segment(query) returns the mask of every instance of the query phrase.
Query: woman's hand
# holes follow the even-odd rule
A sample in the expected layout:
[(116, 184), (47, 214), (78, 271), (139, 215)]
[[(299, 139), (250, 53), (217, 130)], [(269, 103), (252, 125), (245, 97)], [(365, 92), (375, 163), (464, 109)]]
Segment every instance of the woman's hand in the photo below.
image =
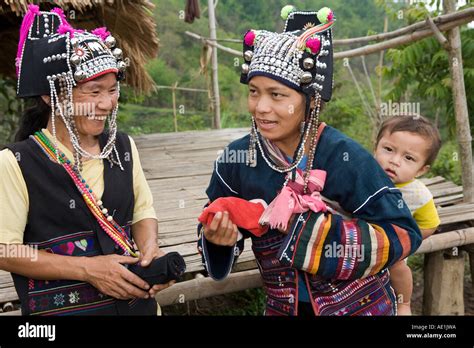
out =
[(229, 219), (229, 214), (226, 210), (224, 213), (218, 211), (209, 225), (203, 225), (205, 238), (210, 242), (217, 245), (226, 246), (232, 246), (236, 244), (238, 235), (238, 229), (236, 225)]
[[(140, 265), (143, 267), (147, 267), (155, 259), (166, 254), (158, 247), (157, 237), (158, 235), (158, 223), (156, 219), (148, 218), (139, 221), (132, 225), (132, 230), (133, 238), (138, 248), (139, 252)], [(150, 296), (155, 296), (156, 293), (170, 286), (176, 282), (174, 280), (164, 284), (158, 284), (153, 286), (148, 292)]]
[[(153, 260), (165, 255), (165, 253), (160, 249), (156, 243), (152, 243), (149, 247), (145, 248), (140, 254), (140, 264), (142, 267), (146, 267), (150, 265)], [(173, 280), (169, 282), (164, 284), (157, 284), (153, 286), (153, 287), (149, 289), (149, 295), (154, 297), (158, 292), (167, 288), (175, 283), (177, 281)]]
[(100, 255), (102, 256), (88, 257), (84, 258), (85, 277), (84, 281), (88, 282), (102, 293), (120, 300), (125, 300), (135, 298), (149, 298), (150, 295), (147, 291), (151, 288), (146, 282), (123, 266), (125, 264), (135, 264), (139, 259), (130, 256), (112, 255)]

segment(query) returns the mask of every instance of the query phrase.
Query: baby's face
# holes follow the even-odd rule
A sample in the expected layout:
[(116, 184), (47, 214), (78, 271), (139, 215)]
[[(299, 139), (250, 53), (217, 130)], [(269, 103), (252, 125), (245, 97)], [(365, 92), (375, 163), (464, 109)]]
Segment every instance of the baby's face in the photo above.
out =
[(407, 182), (418, 176), (422, 175), (428, 171), (430, 165), (425, 165), (431, 144), (430, 140), (420, 135), (411, 132), (403, 131), (391, 133), (385, 132), (377, 145), (375, 152), (375, 158), (393, 182), (396, 184)]

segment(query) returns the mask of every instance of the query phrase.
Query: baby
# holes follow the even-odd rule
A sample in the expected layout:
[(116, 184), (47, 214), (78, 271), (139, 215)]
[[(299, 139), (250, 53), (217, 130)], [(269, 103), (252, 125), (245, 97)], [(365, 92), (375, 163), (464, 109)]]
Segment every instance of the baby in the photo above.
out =
[[(424, 184), (415, 178), (426, 173), (435, 159), (441, 146), (440, 134), (431, 122), (419, 115), (409, 115), (405, 116), (394, 116), (384, 121), (378, 133), (375, 146), (375, 158), (390, 178), (397, 188), (399, 188), (405, 201), (422, 233), (423, 240), (434, 233), (440, 222), (434, 202), (432, 194)], [(406, 261), (399, 261), (390, 268), (391, 282), (398, 298), (398, 315), (411, 315), (410, 301), (413, 285), (411, 270), (406, 263)]]

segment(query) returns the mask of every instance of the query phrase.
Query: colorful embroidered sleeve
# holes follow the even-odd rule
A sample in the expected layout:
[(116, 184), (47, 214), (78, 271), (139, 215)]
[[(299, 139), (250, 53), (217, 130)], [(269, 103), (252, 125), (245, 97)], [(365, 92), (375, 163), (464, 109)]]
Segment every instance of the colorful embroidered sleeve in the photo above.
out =
[[(198, 250), (201, 255), (203, 264), (210, 277), (216, 280), (222, 280), (229, 274), (238, 257), (242, 252), (244, 248), (244, 238), (237, 242), (235, 246), (231, 247), (225, 246), (218, 246), (206, 240), (202, 231), (202, 224), (198, 224)], [(210, 183), (206, 192), (211, 202), (220, 197), (237, 196), (238, 192), (232, 189), (229, 178), (232, 177), (227, 173), (228, 167), (217, 160), (215, 166)]]
[(279, 257), (281, 262), (307, 272), (331, 279), (357, 279), (378, 273), (385, 268), (415, 252), (421, 242), (421, 234), (398, 189), (394, 188), (391, 182), (370, 154), (359, 145), (328, 126), (321, 138), (316, 157), (316, 167), (327, 171), (326, 186), (322, 193), (328, 199), (338, 202), (344, 210), (352, 213), (352, 220), (345, 220), (339, 214), (323, 213), (305, 213), (298, 216), (279, 252)]

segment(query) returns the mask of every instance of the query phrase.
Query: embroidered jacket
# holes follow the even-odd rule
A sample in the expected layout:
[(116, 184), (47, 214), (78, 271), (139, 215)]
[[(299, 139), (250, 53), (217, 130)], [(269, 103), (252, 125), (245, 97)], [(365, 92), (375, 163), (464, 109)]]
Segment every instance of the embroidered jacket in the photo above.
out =
[[(267, 291), (267, 305), (266, 314), (296, 315), (298, 298), (298, 273), (303, 273), (315, 314), (320, 315), (393, 315), (396, 310), (395, 297), (389, 283), (387, 267), (415, 252), (421, 242), (420, 231), (403, 201), (401, 195), (371, 155), (357, 143), (333, 128), (326, 126), (321, 135), (312, 168), (325, 170), (327, 174), (326, 182), (322, 195), (328, 199), (338, 203), (342, 209), (352, 215), (353, 219), (344, 219), (338, 214), (309, 212), (297, 215), (287, 236), (273, 229), (259, 239), (241, 230), (245, 237), (252, 237), (252, 247)], [(260, 198), (269, 203), (274, 199), (284, 182), (285, 175), (272, 170), (258, 151), (257, 166), (253, 168), (241, 163), (226, 163), (218, 158), (207, 192), (210, 202), (219, 197), (234, 196), (248, 200)], [(200, 233), (198, 248), (202, 254), (205, 266), (210, 276), (217, 280), (225, 278), (230, 271), (234, 262), (243, 249), (243, 239), (232, 248), (213, 245)], [(245, 151), (249, 147), (249, 135), (229, 144), (227, 151)]]
[[(87, 207), (83, 199), (72, 180), (61, 166), (51, 161), (32, 139), (27, 140), (7, 146), (13, 153), (21, 155), (19, 165), (28, 190), (29, 200), (28, 219), (24, 234), (24, 243), (55, 254), (73, 256), (91, 256), (121, 253), (120, 249), (102, 229)], [(101, 293), (89, 283), (69, 280), (59, 280), (49, 281), (30, 279), (16, 274), (12, 274), (16, 289), (21, 302), (23, 315), (69, 315), (73, 314), (96, 315), (156, 315), (156, 300), (134, 299), (130, 301), (117, 300)], [(133, 216), (134, 201), (132, 168), (134, 162), (122, 160), (124, 171), (115, 165), (111, 167), (108, 162), (104, 162), (104, 192), (101, 199), (119, 224), (125, 227), (126, 232), (130, 235), (130, 226)], [(127, 135), (117, 132), (116, 146), (119, 154), (131, 153), (130, 141)], [(101, 149), (105, 144), (108, 135), (102, 134), (99, 139)]]

